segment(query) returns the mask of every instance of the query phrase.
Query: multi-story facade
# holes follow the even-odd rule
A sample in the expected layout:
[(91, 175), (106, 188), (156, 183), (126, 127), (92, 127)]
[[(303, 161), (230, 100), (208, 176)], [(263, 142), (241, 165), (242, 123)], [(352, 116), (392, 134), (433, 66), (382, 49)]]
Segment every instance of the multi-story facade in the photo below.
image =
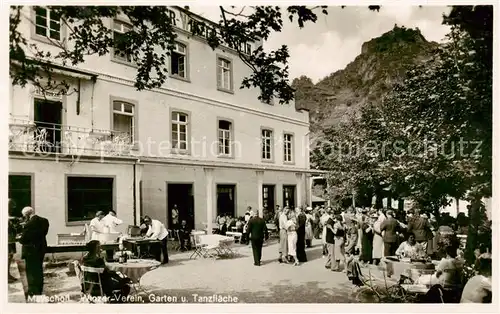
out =
[[(253, 209), (273, 208), (277, 205), (299, 206), (310, 203), (309, 178), (309, 116), (307, 111), (297, 110), (294, 105), (273, 105), (259, 102), (257, 89), (239, 89), (241, 80), (251, 72), (233, 49), (222, 46), (213, 51), (202, 36), (194, 36), (185, 29), (189, 19), (202, 23), (211, 23), (179, 7), (171, 7), (178, 35), (176, 49), (169, 59), (170, 78), (160, 89), (138, 91), (134, 87), (136, 68), (128, 56), (115, 51), (104, 57), (90, 56), (76, 68), (61, 67), (54, 72), (70, 84), (70, 93), (59, 95), (28, 86), (24, 88), (12, 85), (10, 98), (9, 195), (15, 202), (17, 211), (29, 204), (50, 221), (49, 242), (54, 242), (58, 233), (80, 232), (84, 224), (99, 210), (114, 209), (125, 225), (137, 223), (141, 215), (149, 215), (171, 226), (170, 209), (177, 204), (181, 217), (199, 228), (211, 223), (218, 214), (225, 213), (240, 217), (250, 205)], [(51, 15), (49, 10), (24, 7), (26, 19), (20, 26), (26, 37), (42, 49), (58, 51), (53, 41), (62, 39), (68, 31)], [(120, 17), (106, 21), (117, 35), (130, 27), (126, 19)], [(244, 46), (248, 51), (262, 43), (251, 43)]]

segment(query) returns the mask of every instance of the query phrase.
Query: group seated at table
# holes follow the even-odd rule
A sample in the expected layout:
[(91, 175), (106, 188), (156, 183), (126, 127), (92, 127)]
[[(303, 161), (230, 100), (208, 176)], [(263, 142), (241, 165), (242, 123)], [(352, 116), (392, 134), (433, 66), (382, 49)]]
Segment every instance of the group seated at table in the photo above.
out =
[[(125, 297), (129, 295), (131, 288), (129, 284), (131, 282), (130, 278), (124, 277), (106, 267), (104, 259), (100, 256), (101, 250), (100, 242), (97, 240), (91, 240), (87, 245), (88, 252), (82, 259), (81, 264), (84, 266), (96, 268), (104, 268), (104, 272), (100, 274), (103, 292), (106, 296), (111, 297), (118, 295), (121, 297)], [(97, 273), (84, 272), (84, 279), (87, 281), (97, 282)], [(94, 285), (89, 293), (93, 296), (100, 296), (100, 286)], [(85, 289), (90, 287), (84, 287), (82, 282), (82, 292), (86, 293)]]
[(408, 236), (407, 241), (402, 242), (399, 246), (395, 253), (398, 258), (405, 258), (422, 259), (426, 257), (425, 247), (422, 245), (416, 242), (415, 236), (413, 233), (409, 233)]

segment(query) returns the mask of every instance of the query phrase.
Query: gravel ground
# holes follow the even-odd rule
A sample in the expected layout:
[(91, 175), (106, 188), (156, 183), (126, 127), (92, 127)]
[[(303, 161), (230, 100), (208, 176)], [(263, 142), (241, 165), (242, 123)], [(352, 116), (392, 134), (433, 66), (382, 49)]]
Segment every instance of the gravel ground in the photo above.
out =
[[(275, 241), (263, 247), (262, 267), (253, 266), (252, 252), (250, 247), (237, 245), (238, 254), (235, 258), (221, 259), (189, 259), (191, 252), (179, 253), (170, 252), (170, 262), (144, 275), (140, 281), (145, 292), (141, 292), (128, 300), (129, 302), (148, 303), (210, 303), (215, 302), (236, 303), (341, 303), (354, 302), (352, 296), (353, 286), (348, 280), (345, 273), (333, 272), (324, 268), (325, 259), (322, 258), (320, 240), (314, 240), (312, 248), (306, 249), (308, 261), (298, 266), (277, 263), (278, 245)], [(45, 269), (45, 282), (44, 291), (47, 296), (59, 296), (58, 300), (69, 302), (79, 302), (81, 298), (77, 279), (74, 274), (69, 272), (67, 267)], [(22, 301), (9, 298), (11, 302), (22, 302)]]

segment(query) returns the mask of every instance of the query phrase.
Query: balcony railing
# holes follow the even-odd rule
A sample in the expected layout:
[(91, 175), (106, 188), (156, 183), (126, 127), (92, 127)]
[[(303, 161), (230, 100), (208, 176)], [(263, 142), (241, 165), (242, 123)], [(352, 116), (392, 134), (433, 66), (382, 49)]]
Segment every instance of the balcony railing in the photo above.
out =
[(131, 156), (134, 146), (131, 134), (107, 130), (102, 130), (69, 126), (44, 122), (16, 119), (11, 118), (9, 125), (9, 151), (46, 154), (51, 153), (58, 153), (62, 155), (113, 156)]

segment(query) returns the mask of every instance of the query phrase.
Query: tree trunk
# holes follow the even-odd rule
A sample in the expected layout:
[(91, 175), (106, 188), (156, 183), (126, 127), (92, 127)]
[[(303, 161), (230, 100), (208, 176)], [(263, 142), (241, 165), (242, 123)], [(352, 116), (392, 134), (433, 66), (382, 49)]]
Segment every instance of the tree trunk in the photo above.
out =
[(392, 209), (392, 198), (393, 197), (389, 196), (387, 198), (387, 208)]
[(478, 235), (478, 228), (481, 223), (481, 213), (480, 213), (482, 205), (481, 199), (475, 198), (471, 199), (468, 208), (469, 223), (465, 253), (465, 258), (468, 263), (471, 264), (475, 262), (475, 258), (474, 251), (478, 245), (477, 241)]
[(459, 199), (457, 198), (455, 198), (456, 204), (456, 218), (460, 212)]

